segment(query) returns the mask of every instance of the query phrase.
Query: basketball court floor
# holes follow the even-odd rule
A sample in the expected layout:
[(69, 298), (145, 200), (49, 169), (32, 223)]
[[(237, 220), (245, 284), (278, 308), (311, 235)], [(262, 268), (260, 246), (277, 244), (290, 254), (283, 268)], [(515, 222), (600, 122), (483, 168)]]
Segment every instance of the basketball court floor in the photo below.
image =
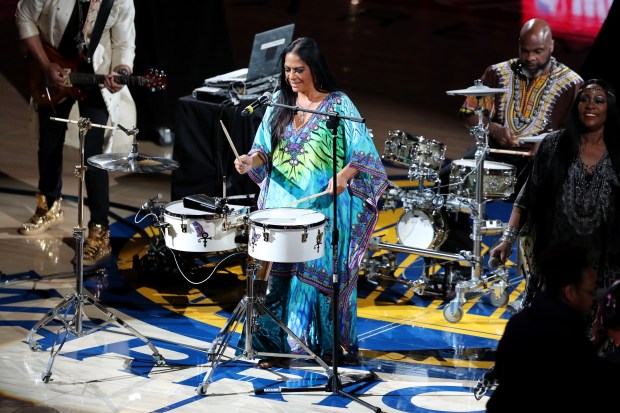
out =
[[(426, 274), (420, 249), (434, 254), (433, 241), (442, 235), (441, 215), (403, 209), (403, 202), (416, 195), (416, 182), (409, 177), (409, 168), (386, 160), (391, 184), (384, 197), (373, 240), (362, 266), (358, 288), (358, 326), (362, 364), (354, 366), (322, 363), (311, 356), (292, 359), (289, 368), (257, 369), (259, 356), (238, 341), (249, 304), (246, 244), (223, 245), (214, 252), (186, 252), (166, 243), (156, 223), (177, 225), (174, 200), (170, 200), (170, 170), (147, 173), (110, 172), (112, 258), (94, 268), (77, 268), (72, 264), (80, 227), (79, 181), (73, 173), (81, 161), (77, 150), (65, 149), (63, 223), (39, 236), (23, 237), (16, 230), (33, 211), (37, 180), (36, 143), (28, 134), (27, 103), (4, 64), (0, 82), (0, 253), (0, 412), (282, 412), (484, 412), (488, 393), (478, 400), (472, 390), (483, 373), (493, 365), (495, 349), (510, 315), (509, 306), (521, 297), (524, 286), (515, 252), (503, 273), (488, 268), (488, 250), (500, 235), (492, 230), (480, 242), (480, 277), (471, 289), (464, 279), (453, 283), (467, 288), (462, 305), (452, 307), (452, 296), (446, 296), (446, 280), (435, 266)], [(383, 155), (390, 131), (404, 131), (427, 137), (445, 145), (447, 158), (454, 159), (475, 141), (455, 117), (462, 97), (446, 97), (446, 90), (467, 88), (488, 64), (515, 55), (521, 2), (476, 2), (446, 6), (443, 2), (422, 2), (415, 14), (405, 2), (351, 2), (348, 12), (315, 2), (227, 2), (227, 12), (239, 17), (230, 22), (233, 41), (247, 42), (260, 29), (254, 17), (258, 10), (272, 10), (266, 17), (271, 28), (286, 20), (295, 19), (302, 34), (312, 30), (308, 24), (320, 15), (335, 28), (349, 27), (359, 30), (337, 35), (366, 39), (367, 48), (352, 47), (341, 53), (330, 40), (328, 24), (318, 33), (338, 68), (350, 65), (350, 93), (374, 133), (377, 147)], [(489, 227), (506, 223), (511, 204), (493, 197), (483, 204)], [(574, 66), (587, 54), (587, 45), (560, 40), (556, 44), (557, 53)], [(172, 147), (141, 139), (138, 148), (143, 155), (172, 159)], [(490, 33), (498, 34), (467, 60), (458, 39), (477, 44)], [(206, 213), (197, 217), (203, 224), (222, 225), (222, 221)], [(431, 38), (415, 47), (388, 40)], [(150, 212), (139, 208), (156, 194), (162, 195)], [(408, 89), (409, 102), (390, 85), (393, 80)], [(2, 16), (3, 34), (12, 23), (10, 13)], [(404, 27), (425, 31), (405, 37)], [(363, 78), (376, 87), (359, 87)], [(439, 63), (439, 47), (447, 59)], [(377, 88), (382, 77), (386, 89)]]

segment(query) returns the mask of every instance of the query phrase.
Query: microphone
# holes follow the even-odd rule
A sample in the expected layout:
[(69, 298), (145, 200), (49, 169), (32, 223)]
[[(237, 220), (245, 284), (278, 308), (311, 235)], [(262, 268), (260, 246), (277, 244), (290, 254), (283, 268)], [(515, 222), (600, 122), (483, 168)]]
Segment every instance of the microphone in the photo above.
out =
[(241, 111), (241, 116), (247, 116), (253, 113), (254, 109), (272, 100), (272, 93), (268, 92), (264, 92), (260, 97), (245, 108)]
[(157, 194), (145, 202), (140, 208), (142, 210), (150, 210), (155, 204), (158, 200), (162, 198), (162, 194), (160, 193)]
[(499, 267), (502, 263), (497, 257), (493, 256), (491, 257), (490, 257), (488, 261), (488, 265), (490, 269), (495, 269)]

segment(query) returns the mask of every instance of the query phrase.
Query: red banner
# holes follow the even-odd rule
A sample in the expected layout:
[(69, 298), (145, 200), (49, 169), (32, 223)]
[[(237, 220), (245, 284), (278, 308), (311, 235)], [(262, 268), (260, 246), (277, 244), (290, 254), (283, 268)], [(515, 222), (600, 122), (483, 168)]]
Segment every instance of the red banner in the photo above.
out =
[(591, 42), (596, 38), (607, 16), (609, 10), (614, 0), (522, 0), (523, 22), (535, 17), (543, 18), (549, 23), (554, 33), (554, 37)]

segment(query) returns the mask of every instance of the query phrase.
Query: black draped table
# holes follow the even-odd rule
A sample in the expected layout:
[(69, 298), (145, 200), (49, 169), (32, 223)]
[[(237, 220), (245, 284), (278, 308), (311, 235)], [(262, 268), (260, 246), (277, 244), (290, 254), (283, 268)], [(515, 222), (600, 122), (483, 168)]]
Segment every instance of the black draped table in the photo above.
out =
[(258, 186), (246, 175), (239, 175), (234, 168), (234, 153), (221, 127), (220, 120), (224, 123), (239, 154), (246, 154), (251, 147), (255, 133), (264, 114), (264, 107), (258, 107), (250, 116), (242, 117), (240, 113), (251, 101), (242, 101), (236, 106), (229, 104), (215, 103), (198, 100), (191, 96), (180, 97), (177, 103), (175, 123), (175, 137), (173, 151), (173, 159), (179, 162), (180, 167), (172, 171), (171, 182), (171, 200), (179, 200), (188, 195), (205, 194), (209, 196), (220, 197), (224, 195), (224, 181), (226, 185), (226, 196), (253, 194), (258, 193)]

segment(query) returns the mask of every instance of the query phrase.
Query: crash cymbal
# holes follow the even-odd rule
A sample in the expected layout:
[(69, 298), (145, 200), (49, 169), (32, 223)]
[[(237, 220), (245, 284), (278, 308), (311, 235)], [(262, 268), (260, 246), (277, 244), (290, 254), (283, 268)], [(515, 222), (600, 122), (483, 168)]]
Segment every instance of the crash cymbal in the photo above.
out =
[(159, 157), (152, 157), (130, 153), (129, 155), (125, 154), (104, 154), (93, 156), (88, 159), (88, 163), (96, 167), (110, 171), (125, 172), (142, 173), (159, 172), (177, 169), (179, 166), (178, 162), (167, 158)]
[(454, 90), (446, 91), (447, 94), (453, 96), (457, 95), (462, 96), (476, 96), (480, 97), (485, 96), (489, 96), (493, 95), (507, 92), (507, 89), (499, 88), (491, 88), (484, 85), (478, 80), (474, 82), (474, 86), (469, 87), (465, 89)]

